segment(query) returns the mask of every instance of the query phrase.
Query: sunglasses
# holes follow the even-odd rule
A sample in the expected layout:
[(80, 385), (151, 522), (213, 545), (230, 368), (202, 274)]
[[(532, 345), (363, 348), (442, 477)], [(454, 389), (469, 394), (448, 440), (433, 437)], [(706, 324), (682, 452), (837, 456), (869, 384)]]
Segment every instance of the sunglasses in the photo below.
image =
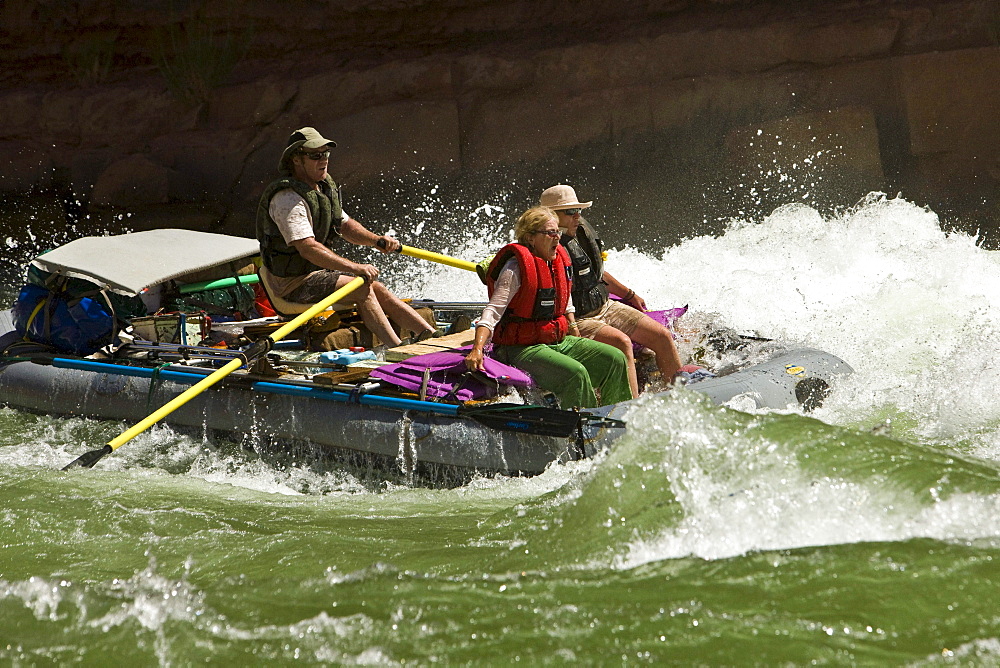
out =
[(567, 209), (561, 210), (558, 212), (569, 216), (573, 216), (581, 213), (583, 209), (579, 208), (574, 208), (572, 209)]
[(552, 238), (558, 238), (561, 236), (561, 232), (558, 230), (539, 230), (534, 233), (537, 234), (543, 234)]
[(317, 161), (329, 158), (330, 152), (329, 150), (321, 152), (301, 152), (301, 154), (311, 160)]

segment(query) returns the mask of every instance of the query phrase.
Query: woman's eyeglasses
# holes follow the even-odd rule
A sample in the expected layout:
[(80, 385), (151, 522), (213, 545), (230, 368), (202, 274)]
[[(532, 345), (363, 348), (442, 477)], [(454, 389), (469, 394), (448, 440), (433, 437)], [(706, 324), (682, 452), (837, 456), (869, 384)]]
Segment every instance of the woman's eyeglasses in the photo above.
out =
[(330, 154), (329, 150), (321, 152), (301, 152), (304, 156), (311, 160), (317, 161), (328, 158)]
[(558, 238), (561, 236), (561, 232), (558, 230), (539, 230), (534, 233), (539, 234), (543, 234), (552, 238)]
[(583, 209), (579, 208), (574, 208), (572, 209), (567, 209), (561, 210), (558, 212), (569, 216), (573, 216), (581, 213)]

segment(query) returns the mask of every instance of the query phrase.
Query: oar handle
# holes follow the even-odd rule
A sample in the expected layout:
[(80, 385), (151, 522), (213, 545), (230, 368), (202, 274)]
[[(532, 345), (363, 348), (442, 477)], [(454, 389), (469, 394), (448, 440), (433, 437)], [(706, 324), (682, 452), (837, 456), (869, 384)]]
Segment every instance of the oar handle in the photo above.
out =
[(472, 262), (448, 256), (433, 252), (406, 246), (402, 246), (400, 252), (405, 255), (431, 261), (461, 269), (474, 272), (476, 271), (476, 264)]
[[(430, 261), (474, 272), (476, 271), (476, 264), (472, 262), (434, 252), (407, 246), (401, 244), (399, 248), (396, 252), (413, 257)], [(384, 238), (380, 238), (376, 243), (379, 248), (386, 249), (386, 243)]]

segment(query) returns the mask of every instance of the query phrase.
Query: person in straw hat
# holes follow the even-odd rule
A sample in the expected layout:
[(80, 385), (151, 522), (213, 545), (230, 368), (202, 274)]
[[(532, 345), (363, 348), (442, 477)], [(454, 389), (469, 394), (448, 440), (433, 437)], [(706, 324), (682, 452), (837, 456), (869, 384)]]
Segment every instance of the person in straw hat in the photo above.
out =
[(263, 265), (260, 271), (261, 280), (270, 296), (295, 304), (314, 304), (341, 287), (358, 275), (367, 282), (345, 298), (347, 303), (355, 304), (365, 325), (383, 343), (391, 347), (401, 343), (389, 320), (424, 337), (436, 331), (419, 314), (376, 280), (379, 272), (374, 265), (353, 262), (337, 253), (336, 249), (346, 243), (377, 248), (384, 253), (392, 253), (401, 247), (394, 237), (374, 234), (342, 210), (338, 187), (328, 173), (330, 149), (337, 143), (324, 137), (312, 127), (304, 127), (291, 134), (278, 164), (282, 176), (267, 186), (259, 202), (255, 233), (260, 243)]
[[(568, 251), (573, 267), (572, 299), (576, 310), (576, 322), (579, 335), (614, 346), (625, 354), (629, 363), (629, 383), (634, 395), (638, 395), (638, 385), (632, 341), (655, 352), (657, 366), (664, 380), (670, 383), (681, 369), (680, 359), (672, 334), (668, 329), (645, 314), (646, 304), (639, 295), (605, 270), (603, 264), (602, 244), (595, 231), (582, 216), (583, 210), (591, 207), (593, 201), (579, 202), (574, 189), (568, 185), (555, 185), (543, 191), (540, 198), (540, 204), (556, 212), (562, 234), (560, 242)], [(621, 302), (609, 299), (609, 294), (620, 297)]]

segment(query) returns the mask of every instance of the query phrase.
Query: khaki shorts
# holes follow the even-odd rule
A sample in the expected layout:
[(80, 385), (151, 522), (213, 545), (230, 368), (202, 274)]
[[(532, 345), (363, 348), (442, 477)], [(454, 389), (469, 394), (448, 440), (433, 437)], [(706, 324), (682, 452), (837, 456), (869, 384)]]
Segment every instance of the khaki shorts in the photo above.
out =
[(609, 299), (605, 305), (595, 314), (589, 317), (577, 319), (579, 327), (580, 336), (592, 339), (600, 329), (607, 325), (615, 328), (630, 337), (643, 319), (647, 317), (643, 312), (613, 300)]
[(309, 273), (300, 284), (289, 292), (284, 298), (293, 302), (311, 304), (321, 301), (337, 290), (337, 282), (342, 276), (354, 277), (354, 275), (339, 271), (320, 269)]

